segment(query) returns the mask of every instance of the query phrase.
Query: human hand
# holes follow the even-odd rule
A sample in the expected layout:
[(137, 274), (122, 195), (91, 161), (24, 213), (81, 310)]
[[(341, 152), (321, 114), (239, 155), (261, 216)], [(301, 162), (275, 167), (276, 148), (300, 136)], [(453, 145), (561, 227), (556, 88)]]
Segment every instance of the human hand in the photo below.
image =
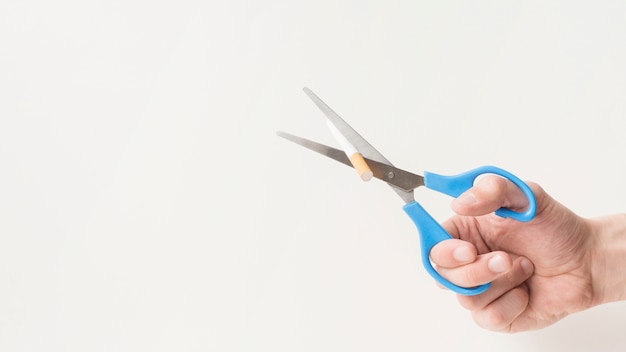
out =
[(454, 239), (441, 242), (431, 249), (430, 257), (443, 277), (460, 286), (470, 287), (492, 282), (491, 287), (484, 293), (474, 296), (457, 296), (461, 305), (472, 312), (473, 318), (479, 326), (491, 330), (509, 332), (516, 332), (542, 328), (550, 325), (568, 315), (607, 301), (621, 299), (606, 293), (609, 280), (606, 275), (595, 271), (607, 265), (599, 230), (605, 222), (588, 220), (577, 215), (550, 197), (542, 188), (535, 184), (529, 184), (535, 195), (537, 203), (537, 211), (534, 220), (525, 223), (499, 217), (492, 212), (503, 206), (516, 211), (524, 210), (528, 203), (521, 191), (511, 182), (496, 176), (489, 176), (482, 179), (471, 189), (453, 201), (452, 208), (457, 214), (442, 225)]

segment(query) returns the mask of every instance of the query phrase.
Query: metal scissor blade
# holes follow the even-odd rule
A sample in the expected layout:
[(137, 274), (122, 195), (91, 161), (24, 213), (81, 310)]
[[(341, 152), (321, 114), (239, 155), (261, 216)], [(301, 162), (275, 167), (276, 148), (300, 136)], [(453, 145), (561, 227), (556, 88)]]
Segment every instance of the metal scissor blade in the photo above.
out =
[(362, 137), (336, 113), (325, 103), (307, 87), (304, 87), (303, 90), (326, 116), (355, 148), (366, 158), (390, 165), (393, 164), (379, 152), (366, 140)]
[(319, 153), (344, 164), (353, 168), (352, 164), (347, 156), (344, 151), (337, 149), (300, 137), (281, 131), (277, 131), (277, 135), (302, 146), (309, 149)]
[[(386, 182), (395, 190), (411, 197), (411, 201), (413, 200), (411, 193), (416, 188), (424, 185), (424, 180), (422, 176), (414, 174), (404, 170), (396, 168), (390, 165), (366, 158), (364, 158), (366, 162), (372, 171), (374, 177)], [(283, 132), (279, 131), (276, 133), (281, 137), (340, 162), (352, 168), (353, 166), (346, 154), (341, 150)]]
[[(352, 145), (367, 159), (376, 161), (387, 165), (393, 167), (393, 164), (379, 152), (366, 140), (362, 137), (336, 113), (325, 103), (308, 88), (304, 86), (303, 90), (326, 116), (337, 128)], [(402, 198), (404, 202), (408, 204), (414, 201), (413, 191), (408, 192), (391, 184), (389, 184), (394, 191)]]

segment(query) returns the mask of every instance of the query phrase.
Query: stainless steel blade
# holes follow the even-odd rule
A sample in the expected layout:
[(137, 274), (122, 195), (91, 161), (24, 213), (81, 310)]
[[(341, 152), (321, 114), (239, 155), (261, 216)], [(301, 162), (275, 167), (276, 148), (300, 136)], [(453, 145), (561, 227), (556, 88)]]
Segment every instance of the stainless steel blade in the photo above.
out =
[(351, 163), (344, 151), (337, 149), (300, 137), (281, 131), (277, 131), (277, 135), (302, 146), (338, 161), (348, 166), (352, 167)]
[(393, 164), (379, 152), (366, 140), (362, 137), (334, 111), (307, 87), (306, 86), (303, 90), (326, 116), (358, 151), (366, 158), (390, 165)]
[[(346, 138), (365, 158), (379, 162), (393, 167), (393, 164), (379, 152), (335, 112), (314, 93), (308, 88), (304, 86), (303, 90), (318, 107)], [(414, 201), (413, 191), (407, 192), (391, 184), (388, 185), (408, 204)]]
[[(374, 160), (364, 158), (366, 162), (372, 171), (374, 177), (386, 182), (391, 186), (406, 195), (410, 195), (413, 202), (412, 191), (416, 188), (424, 185), (424, 180), (422, 176), (414, 174)], [(295, 136), (285, 132), (278, 131), (277, 134), (282, 137), (295, 143), (340, 162), (352, 168), (353, 166), (345, 153), (341, 150), (312, 141), (301, 137)]]

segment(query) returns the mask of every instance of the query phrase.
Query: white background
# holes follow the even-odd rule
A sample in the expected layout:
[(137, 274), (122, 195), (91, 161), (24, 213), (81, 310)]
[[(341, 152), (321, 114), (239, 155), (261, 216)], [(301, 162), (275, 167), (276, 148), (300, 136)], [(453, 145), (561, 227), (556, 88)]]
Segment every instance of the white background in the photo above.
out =
[[(401, 209), (402, 201), (381, 182), (361, 183), (353, 171), (275, 136), (276, 129), (334, 145), (319, 111), (300, 89), (307, 85), (400, 167), (451, 174), (491, 163), (544, 186), (549, 193), (582, 216), (589, 217), (624, 211), (626, 130), (626, 7), (621, 1), (223, 1), (0, 1), (0, 8), (0, 351), (413, 351), (431, 349), (446, 351), (624, 351), (626, 304), (614, 303), (571, 316), (544, 330), (512, 335), (488, 332), (476, 326), (451, 293), (438, 289), (420, 265), (417, 231)], [(421, 190), (416, 198), (440, 221), (451, 215), (449, 198)]]

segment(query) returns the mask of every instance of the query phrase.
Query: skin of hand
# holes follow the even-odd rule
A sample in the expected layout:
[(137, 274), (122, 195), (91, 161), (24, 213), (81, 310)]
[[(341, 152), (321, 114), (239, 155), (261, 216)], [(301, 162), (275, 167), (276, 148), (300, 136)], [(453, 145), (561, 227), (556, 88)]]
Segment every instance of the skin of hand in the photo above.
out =
[[(431, 249), (431, 259), (442, 276), (458, 285), (469, 287), (491, 282), (491, 287), (484, 293), (474, 296), (458, 296), (459, 303), (470, 311), (475, 322), (485, 329), (512, 333), (543, 328), (554, 323), (568, 315), (610, 301), (621, 300), (626, 282), (619, 271), (623, 267), (625, 259), (614, 259), (626, 257), (626, 245), (613, 246), (612, 239), (626, 237), (626, 216), (622, 215), (591, 220), (582, 218), (553, 199), (538, 184), (528, 183), (536, 197), (537, 209), (535, 218), (529, 222), (519, 222), (492, 214), (497, 208), (504, 207), (517, 211), (523, 210), (529, 204), (521, 191), (511, 182), (495, 175), (483, 178), (471, 189), (452, 202), (452, 207), (456, 214), (442, 225), (454, 239), (443, 241)], [(625, 251), (620, 253), (607, 253), (607, 248), (615, 248), (608, 251)], [(618, 269), (610, 269), (619, 264)]]

